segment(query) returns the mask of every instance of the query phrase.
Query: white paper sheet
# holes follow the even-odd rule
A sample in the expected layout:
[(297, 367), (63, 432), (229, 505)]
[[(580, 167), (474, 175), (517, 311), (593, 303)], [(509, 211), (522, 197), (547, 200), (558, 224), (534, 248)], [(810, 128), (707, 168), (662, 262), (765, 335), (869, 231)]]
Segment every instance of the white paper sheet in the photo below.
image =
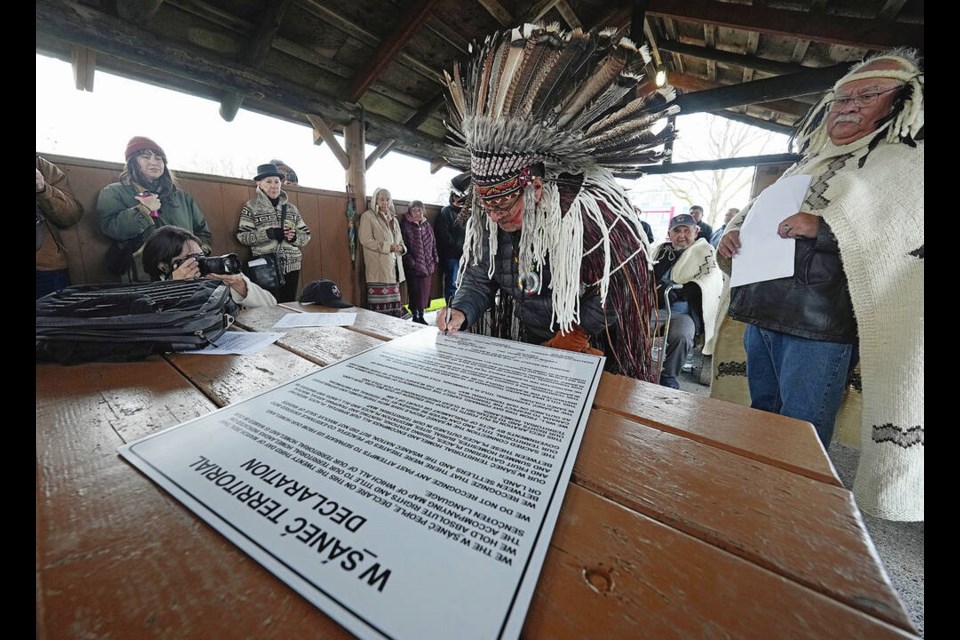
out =
[(357, 312), (339, 312), (335, 313), (288, 313), (278, 320), (273, 326), (273, 328), (318, 327), (325, 326), (352, 326), (356, 320)]
[(741, 249), (733, 258), (731, 270), (730, 286), (734, 287), (793, 275), (796, 240), (784, 239), (777, 236), (778, 226), (783, 219), (800, 211), (804, 198), (813, 177), (809, 175), (793, 175), (779, 180), (761, 192), (754, 202), (740, 230)]
[(518, 638), (564, 496), (603, 366), (601, 357), (463, 333), (447, 336), (425, 328), (184, 424), (118, 448), (128, 460), (259, 562), (358, 637), (404, 640)]
[(216, 345), (211, 345), (203, 349), (180, 352), (184, 354), (211, 355), (228, 355), (232, 354), (243, 355), (250, 355), (260, 352), (285, 335), (284, 333), (262, 332), (228, 331), (216, 340)]

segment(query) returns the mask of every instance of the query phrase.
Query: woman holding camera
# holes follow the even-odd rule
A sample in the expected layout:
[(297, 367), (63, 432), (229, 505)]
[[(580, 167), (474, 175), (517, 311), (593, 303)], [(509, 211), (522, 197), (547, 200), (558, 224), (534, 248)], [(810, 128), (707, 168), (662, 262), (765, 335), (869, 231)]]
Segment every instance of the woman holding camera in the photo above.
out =
[(141, 262), (140, 249), (145, 239), (154, 228), (171, 224), (191, 231), (199, 240), (205, 254), (210, 252), (212, 237), (203, 213), (191, 195), (180, 188), (175, 177), (168, 167), (166, 155), (160, 146), (149, 138), (137, 136), (130, 139), (125, 150), (126, 165), (117, 182), (108, 185), (99, 192), (97, 207), (101, 230), (114, 241), (107, 254), (107, 265), (111, 272), (121, 276), (124, 282), (148, 281)]
[(273, 295), (248, 279), (240, 270), (240, 259), (234, 254), (216, 257), (203, 256), (200, 240), (187, 230), (173, 226), (164, 226), (155, 230), (144, 244), (142, 255), (144, 269), (153, 281), (192, 279), (203, 277), (220, 280), (229, 285), (234, 302), (248, 308), (274, 306), (278, 304)]
[(236, 237), (241, 244), (250, 247), (254, 259), (272, 254), (278, 262), (285, 281), (280, 287), (265, 287), (281, 302), (288, 302), (297, 300), (299, 278), (302, 261), (301, 248), (309, 242), (311, 235), (296, 206), (288, 201), (287, 194), (280, 188), (285, 175), (274, 165), (269, 163), (259, 166), (254, 180), (257, 184), (256, 197), (245, 203), (240, 214), (239, 227)]

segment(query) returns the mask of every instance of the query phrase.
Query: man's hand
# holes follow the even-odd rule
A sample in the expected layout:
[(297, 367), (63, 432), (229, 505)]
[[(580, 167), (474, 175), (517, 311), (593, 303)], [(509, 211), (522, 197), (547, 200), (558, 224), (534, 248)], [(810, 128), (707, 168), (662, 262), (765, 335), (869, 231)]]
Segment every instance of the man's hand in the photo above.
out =
[(248, 288), (246, 282), (242, 276), (238, 274), (208, 274), (206, 278), (216, 279), (227, 283), (240, 297), (245, 299), (248, 294)]
[(271, 227), (266, 230), (266, 235), (268, 239), (272, 240), (281, 241), (284, 237), (284, 232), (283, 228), (279, 227)]
[[(457, 332), (466, 319), (465, 315), (460, 311), (449, 307), (443, 307), (436, 313), (436, 325), (442, 332), (449, 335)], [(447, 315), (449, 311), (449, 319)]]
[(730, 259), (738, 252), (741, 246), (739, 238), (739, 230), (731, 230), (723, 235), (718, 246), (717, 251), (721, 256)]
[(40, 193), (44, 190), (46, 185), (43, 175), (40, 170), (36, 170), (36, 193)]
[(779, 237), (786, 239), (789, 238), (817, 238), (820, 220), (820, 217), (804, 212), (799, 212), (784, 219), (780, 224), (777, 231)]
[(296, 237), (296, 231), (294, 228), (286, 227), (283, 231), (284, 237), (288, 242), (292, 242)]

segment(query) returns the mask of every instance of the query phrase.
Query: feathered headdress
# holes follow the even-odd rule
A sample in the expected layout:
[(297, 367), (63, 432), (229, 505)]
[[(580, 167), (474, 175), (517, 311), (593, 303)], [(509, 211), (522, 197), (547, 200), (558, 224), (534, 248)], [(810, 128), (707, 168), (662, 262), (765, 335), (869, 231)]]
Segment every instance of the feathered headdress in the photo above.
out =
[(614, 39), (615, 30), (562, 32), (557, 25), (541, 26), (526, 24), (520, 27), (490, 35), (465, 65), (447, 73), (449, 127), (456, 143), (450, 147), (448, 157), (452, 165), (472, 170), (475, 192), (482, 197), (501, 197), (524, 186), (522, 179), (505, 186), (523, 168), (542, 162), (547, 170), (579, 173), (592, 165), (625, 172), (663, 160), (665, 151), (655, 149), (674, 137), (670, 126), (654, 135), (650, 126), (659, 119), (677, 112), (679, 108), (668, 104), (676, 96), (672, 88), (661, 89), (630, 100), (629, 95), (644, 78), (642, 67), (651, 60), (646, 47), (638, 47), (627, 38)]
[[(616, 30), (562, 32), (557, 25), (543, 26), (529, 24), (488, 36), (469, 61), (446, 74), (449, 125), (454, 143), (449, 148), (448, 161), (472, 172), (472, 206), (468, 219), (462, 266), (478, 263), (483, 254), (485, 236), (490, 257), (489, 276), (494, 277), (499, 227), (485, 212), (481, 203), (522, 191), (522, 220), (517, 265), (522, 281), (540, 283), (551, 292), (552, 325), (567, 334), (580, 322), (580, 299), (586, 290), (596, 290), (609, 322), (605, 337), (616, 334), (615, 344), (605, 344), (613, 372), (649, 380), (649, 315), (655, 302), (648, 263), (649, 248), (639, 217), (612, 171), (634, 171), (644, 165), (661, 161), (667, 152), (657, 149), (675, 136), (671, 126), (654, 135), (651, 127), (656, 121), (680, 110), (669, 104), (675, 95), (672, 89), (661, 89), (633, 98), (650, 55), (626, 38), (614, 39)], [(541, 177), (543, 188), (538, 200), (534, 186)], [(549, 260), (550, 283), (541, 279)], [(501, 337), (517, 337), (510, 332), (500, 331)], [(528, 293), (542, 294), (539, 284)]]

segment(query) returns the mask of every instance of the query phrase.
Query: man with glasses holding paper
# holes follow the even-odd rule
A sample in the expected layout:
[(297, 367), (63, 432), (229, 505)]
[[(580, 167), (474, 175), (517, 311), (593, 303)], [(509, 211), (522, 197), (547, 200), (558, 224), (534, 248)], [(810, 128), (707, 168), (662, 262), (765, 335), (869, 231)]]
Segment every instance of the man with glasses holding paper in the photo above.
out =
[[(745, 323), (746, 374), (752, 407), (812, 422), (825, 448), (829, 447), (849, 374), (861, 358), (862, 383), (861, 454), (854, 490), (860, 508), (877, 517), (894, 520), (923, 520), (923, 91), (924, 75), (915, 51), (898, 48), (855, 65), (805, 117), (791, 141), (802, 157), (780, 177), (811, 176), (811, 182), (799, 211), (786, 211), (766, 242), (795, 242), (794, 274), (731, 287), (729, 317)], [(718, 246), (718, 260), (724, 271), (736, 273), (741, 245), (740, 229), (750, 214), (750, 205), (731, 220)]]

